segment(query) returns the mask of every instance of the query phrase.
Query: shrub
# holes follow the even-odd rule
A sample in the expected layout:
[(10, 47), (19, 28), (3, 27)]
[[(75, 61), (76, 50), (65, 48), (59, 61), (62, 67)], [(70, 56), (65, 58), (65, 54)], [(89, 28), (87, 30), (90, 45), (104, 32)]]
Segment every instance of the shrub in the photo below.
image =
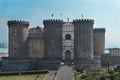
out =
[(114, 74), (114, 71), (109, 71), (110, 74)]
[(81, 79), (84, 79), (88, 77), (88, 75), (84, 74), (82, 76), (81, 74)]
[(106, 80), (106, 77), (104, 76), (100, 76), (99, 80)]

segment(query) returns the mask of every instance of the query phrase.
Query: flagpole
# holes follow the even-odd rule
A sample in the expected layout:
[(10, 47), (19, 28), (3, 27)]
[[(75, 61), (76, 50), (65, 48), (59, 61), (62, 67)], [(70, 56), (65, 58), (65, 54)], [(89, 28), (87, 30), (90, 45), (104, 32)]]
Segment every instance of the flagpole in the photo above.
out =
[(52, 18), (52, 20), (54, 16), (53, 12), (51, 16)]
[(61, 19), (62, 21), (62, 13), (60, 13)]
[(82, 17), (83, 20), (83, 14), (81, 15)]

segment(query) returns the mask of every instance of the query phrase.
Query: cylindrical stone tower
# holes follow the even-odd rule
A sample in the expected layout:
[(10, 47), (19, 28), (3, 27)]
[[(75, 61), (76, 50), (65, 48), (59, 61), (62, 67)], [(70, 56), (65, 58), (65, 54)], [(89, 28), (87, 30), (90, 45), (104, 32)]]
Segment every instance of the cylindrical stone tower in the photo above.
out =
[(28, 48), (27, 50), (27, 44), (28, 30), (29, 22), (25, 21), (20, 21), (16, 20), (18, 21), (14, 20), (16, 21), (8, 21), (7, 25), (8, 23), (9, 33), (9, 57), (16, 58), (26, 58), (27, 56), (27, 52)]
[(45, 57), (48, 58), (57, 58), (61, 59), (62, 57), (62, 29), (63, 21), (61, 20), (52, 19), (50, 20), (45, 20), (43, 21), (44, 27), (44, 49)]
[(98, 55), (104, 54), (105, 46), (105, 28), (97, 28), (93, 30), (94, 34), (93, 38), (94, 40), (94, 55), (100, 56)]
[(74, 27), (74, 53), (75, 59), (85, 58), (92, 59), (93, 57), (93, 28), (94, 20), (88, 19), (77, 19), (79, 20), (75, 20), (73, 21)]

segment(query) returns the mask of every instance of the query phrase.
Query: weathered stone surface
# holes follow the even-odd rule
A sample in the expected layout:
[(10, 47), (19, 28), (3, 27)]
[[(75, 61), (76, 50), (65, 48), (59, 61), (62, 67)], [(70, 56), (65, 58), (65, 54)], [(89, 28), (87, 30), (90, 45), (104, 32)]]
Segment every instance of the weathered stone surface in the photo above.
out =
[(63, 22), (60, 20), (44, 20), (44, 53), (46, 58), (62, 58), (62, 26)]
[[(81, 19), (75, 20), (72, 22), (64, 22), (61, 20), (52, 19), (50, 20), (45, 20), (43, 21), (44, 27), (44, 29), (40, 28), (40, 27), (28, 29), (29, 23), (30, 22), (22, 21), (8, 21), (9, 33), (9, 57), (4, 59), (3, 58), (3, 63), (2, 70), (8, 71), (11, 70), (22, 70), (41, 69), (57, 69), (60, 64), (61, 61), (65, 60), (65, 63), (70, 62), (71, 64), (74, 63), (78, 65), (74, 65), (80, 67), (86, 66), (84, 67), (93, 66), (97, 66), (97, 64), (93, 59), (93, 49), (98, 55), (97, 51), (99, 52), (100, 50), (100, 54), (103, 53), (104, 45), (104, 34), (98, 32), (103, 32), (103, 30), (95, 31), (93, 36), (93, 28), (94, 20), (88, 19)], [(95, 47), (97, 48), (93, 48), (93, 44)], [(101, 41), (98, 40), (100, 39)], [(94, 41), (93, 39), (94, 37)]]
[(104, 52), (105, 46), (105, 28), (98, 28), (97, 30), (97, 28), (93, 30), (94, 34), (93, 34), (94, 48), (94, 55), (98, 55), (96, 56), (106, 53)]
[(28, 54), (29, 52), (28, 57), (31, 58), (40, 58), (40, 59), (44, 57), (44, 44), (43, 35), (44, 37), (43, 33), (44, 33), (42, 29), (39, 27), (35, 28), (31, 28), (29, 31), (28, 42)]
[(105, 67), (118, 65), (120, 64), (120, 56), (115, 56), (108, 54), (104, 54), (102, 55), (101, 56), (101, 65)]
[(28, 30), (29, 22), (25, 21), (8, 21), (9, 33), (9, 57), (20, 58), (27, 57), (28, 52), (27, 51), (27, 44)]
[(74, 27), (72, 23), (71, 22), (67, 22), (63, 24), (62, 29), (62, 60), (68, 60), (66, 59), (73, 60), (74, 60)]
[(73, 21), (74, 27), (74, 52), (75, 58), (91, 58), (92, 60), (93, 56), (93, 23), (94, 21), (91, 22), (91, 20), (75, 20)]
[(31, 58), (33, 59), (29, 58), (24, 59), (26, 58), (3, 58), (2, 61), (2, 67), (0, 68), (2, 72), (3, 71), (17, 71), (32, 70), (57, 70), (60, 64), (60, 60), (56, 59), (45, 59)]

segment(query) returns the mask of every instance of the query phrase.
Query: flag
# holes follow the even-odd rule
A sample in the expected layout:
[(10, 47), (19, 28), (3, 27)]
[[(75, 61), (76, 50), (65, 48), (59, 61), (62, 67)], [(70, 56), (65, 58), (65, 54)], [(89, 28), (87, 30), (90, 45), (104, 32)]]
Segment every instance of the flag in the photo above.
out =
[(53, 17), (55, 15), (53, 14), (50, 16)]
[(82, 17), (83, 19), (83, 15), (82, 13)]

